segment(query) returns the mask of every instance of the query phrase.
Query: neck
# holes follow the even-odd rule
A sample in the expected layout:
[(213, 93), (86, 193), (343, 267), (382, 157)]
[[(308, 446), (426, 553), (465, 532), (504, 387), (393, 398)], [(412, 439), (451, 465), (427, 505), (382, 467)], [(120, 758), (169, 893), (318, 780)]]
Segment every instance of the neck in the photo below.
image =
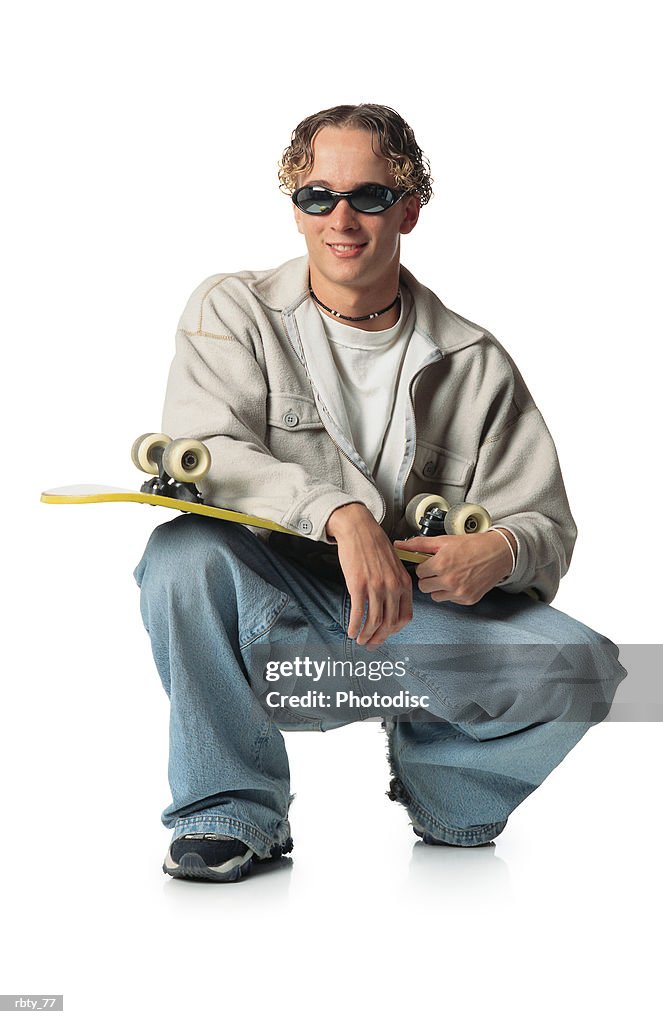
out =
[[(311, 267), (310, 278), (310, 286), (318, 302), (318, 308), (321, 314), (339, 322), (370, 332), (386, 330), (398, 323), (401, 306), (400, 301), (393, 304), (399, 290), (398, 274), (379, 285), (361, 289), (331, 282), (319, 278)], [(352, 321), (342, 318), (368, 317), (391, 305), (391, 307), (379, 316), (359, 321)], [(340, 318), (324, 309), (320, 303), (341, 314)]]

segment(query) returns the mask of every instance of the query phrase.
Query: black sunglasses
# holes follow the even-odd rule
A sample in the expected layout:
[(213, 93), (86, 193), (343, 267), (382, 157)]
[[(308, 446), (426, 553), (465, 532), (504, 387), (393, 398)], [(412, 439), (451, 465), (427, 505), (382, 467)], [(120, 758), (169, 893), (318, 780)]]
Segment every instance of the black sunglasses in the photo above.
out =
[(355, 211), (367, 214), (381, 214), (394, 205), (407, 193), (403, 191), (397, 191), (381, 184), (365, 184), (351, 191), (336, 191), (317, 185), (300, 187), (292, 195), (292, 200), (303, 213), (314, 215), (325, 215), (331, 212), (344, 197)]

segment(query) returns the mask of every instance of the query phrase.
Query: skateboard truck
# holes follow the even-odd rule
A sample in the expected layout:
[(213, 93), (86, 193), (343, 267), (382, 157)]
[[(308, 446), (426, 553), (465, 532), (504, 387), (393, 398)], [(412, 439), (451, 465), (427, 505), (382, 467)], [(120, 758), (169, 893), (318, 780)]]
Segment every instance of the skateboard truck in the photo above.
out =
[(488, 530), (492, 522), (491, 518), (486, 509), (479, 505), (471, 503), (460, 503), (450, 507), (448, 502), (441, 495), (429, 494), (418, 494), (407, 504), (405, 518), (408, 526), (420, 535), (431, 537), (480, 533)]
[(189, 438), (171, 439), (168, 435), (152, 433), (140, 435), (132, 445), (132, 460), (137, 468), (144, 472), (156, 474), (142, 484), (140, 492), (201, 504), (205, 501), (195, 482), (200, 480), (207, 474), (211, 465), (211, 456), (208, 448), (203, 442)]
[(421, 519), (419, 525), (419, 533), (423, 536), (440, 536), (445, 535), (444, 522), (447, 512), (436, 505), (428, 510)]
[(203, 496), (195, 485), (174, 480), (162, 472), (159, 476), (155, 476), (144, 482), (140, 488), (141, 492), (169, 497), (180, 500), (192, 501), (198, 503), (204, 503)]

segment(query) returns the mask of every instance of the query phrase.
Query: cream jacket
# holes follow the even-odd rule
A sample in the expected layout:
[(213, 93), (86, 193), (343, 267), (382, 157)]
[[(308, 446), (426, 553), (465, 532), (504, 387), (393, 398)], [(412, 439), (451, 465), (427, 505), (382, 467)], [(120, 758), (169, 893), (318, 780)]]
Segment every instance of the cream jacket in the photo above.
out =
[(508, 527), (517, 540), (516, 570), (500, 588), (513, 593), (533, 588), (544, 601), (551, 601), (569, 564), (576, 534), (552, 438), (516, 366), (497, 340), (487, 331), (446, 308), (438, 298), (402, 267), (401, 284), (409, 290), (415, 304), (415, 331), (427, 354), (407, 379), (408, 409), (402, 463), (394, 495), (381, 495), (369, 471), (347, 435), (323, 403), (317, 387), (327, 341), (319, 313), (308, 292), (308, 259), (305, 255), (270, 271), (214, 275), (193, 291), (180, 320), (166, 394), (162, 428), (170, 436), (203, 439), (212, 453), (212, 470), (201, 486), (206, 502), (274, 520), (312, 540), (327, 542), (325, 526), (331, 511), (351, 501), (363, 502), (393, 540), (410, 535), (402, 514), (410, 497), (425, 492), (440, 493), (452, 504), (465, 500), (485, 505), (497, 525)]

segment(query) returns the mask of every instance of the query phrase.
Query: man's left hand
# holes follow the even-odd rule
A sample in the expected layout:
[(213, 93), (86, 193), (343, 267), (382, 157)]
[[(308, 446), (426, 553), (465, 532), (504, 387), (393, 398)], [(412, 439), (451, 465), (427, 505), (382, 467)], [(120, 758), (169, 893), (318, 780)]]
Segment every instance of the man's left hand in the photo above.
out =
[(498, 583), (512, 572), (512, 559), (504, 539), (512, 547), (512, 542), (506, 535), (506, 530), (500, 538), (493, 531), (478, 534), (431, 537), (415, 537), (408, 540), (394, 542), (396, 549), (428, 553), (432, 556), (417, 566), (416, 573), (419, 579), (419, 590), (430, 595), (435, 602), (449, 601), (463, 605), (473, 605)]

